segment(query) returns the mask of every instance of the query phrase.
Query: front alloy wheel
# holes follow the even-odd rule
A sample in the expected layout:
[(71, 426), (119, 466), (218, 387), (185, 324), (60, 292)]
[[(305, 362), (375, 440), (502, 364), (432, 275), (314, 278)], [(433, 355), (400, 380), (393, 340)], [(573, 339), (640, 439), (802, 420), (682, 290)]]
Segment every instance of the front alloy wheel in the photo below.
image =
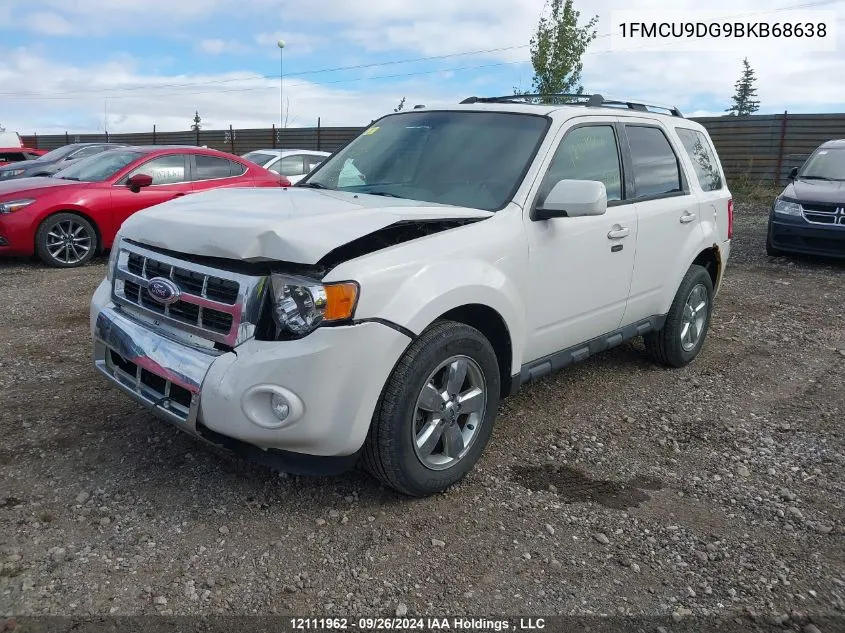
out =
[(441, 363), (430, 375), (417, 400), (415, 415), (415, 452), (420, 461), (430, 470), (442, 470), (450, 468), (466, 456), (478, 434), (479, 427), (482, 423), (487, 399), (485, 378), (479, 364), (467, 356), (454, 356)]
[(89, 221), (78, 215), (70, 213), (60, 213), (46, 219), (39, 228), (36, 237), (36, 253), (42, 261), (51, 266), (63, 268), (69, 268), (81, 266), (89, 261), (95, 254), (97, 247), (97, 235), (95, 229)]
[(476, 328), (457, 322), (441, 320), (434, 323), (411, 344), (388, 378), (376, 408), (363, 452), (362, 461), (367, 470), (385, 484), (407, 495), (423, 496), (442, 491), (463, 478), (478, 461), (490, 437), (500, 398), (500, 375), (497, 357), (491, 344)]

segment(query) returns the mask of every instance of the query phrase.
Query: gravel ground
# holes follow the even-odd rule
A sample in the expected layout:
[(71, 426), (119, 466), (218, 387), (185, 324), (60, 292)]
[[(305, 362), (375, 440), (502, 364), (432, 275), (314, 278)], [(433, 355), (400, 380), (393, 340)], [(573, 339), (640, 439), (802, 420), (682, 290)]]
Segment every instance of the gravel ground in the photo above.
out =
[(104, 273), (104, 259), (77, 271), (50, 270), (30, 262), (0, 260), (0, 434), (0, 615), (270, 614), (335, 615), (609, 614), (685, 618), (694, 615), (741, 614), (812, 631), (808, 618), (845, 610), (845, 449), (843, 445), (845, 346), (845, 265), (793, 258), (771, 259), (764, 254), (765, 208), (737, 203), (736, 241), (706, 347), (695, 363), (681, 370), (665, 370), (646, 361), (640, 343), (629, 344), (534, 384), (506, 402), (482, 463), (464, 482), (442, 495), (418, 501), (400, 497), (359, 472), (336, 478), (294, 478), (212, 451), (151, 416), (101, 380), (91, 367), (87, 314), (89, 297)]

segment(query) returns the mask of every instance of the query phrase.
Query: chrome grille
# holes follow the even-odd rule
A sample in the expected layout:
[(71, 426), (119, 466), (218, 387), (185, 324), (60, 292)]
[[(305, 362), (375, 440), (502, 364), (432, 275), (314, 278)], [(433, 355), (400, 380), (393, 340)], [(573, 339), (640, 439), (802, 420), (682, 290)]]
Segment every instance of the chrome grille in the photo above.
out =
[(816, 224), (837, 225), (845, 226), (845, 205), (839, 206), (832, 204), (810, 203), (808, 204), (802, 204), (802, 212), (804, 217), (808, 222)]
[[(265, 278), (245, 275), (202, 265), (160, 253), (125, 240), (120, 243), (114, 271), (113, 296), (116, 303), (141, 311), (145, 315), (196, 336), (225, 345), (234, 346), (253, 335), (258, 318)], [(166, 306), (148, 292), (149, 282), (156, 278), (167, 278), (181, 291), (178, 300)]]

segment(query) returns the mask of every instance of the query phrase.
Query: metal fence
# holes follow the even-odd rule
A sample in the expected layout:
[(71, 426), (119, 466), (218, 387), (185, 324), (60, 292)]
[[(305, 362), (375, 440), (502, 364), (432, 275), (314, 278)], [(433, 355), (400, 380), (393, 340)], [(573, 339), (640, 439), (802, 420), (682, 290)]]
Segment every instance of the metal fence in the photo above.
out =
[[(746, 179), (752, 182), (783, 182), (792, 168), (801, 165), (808, 155), (822, 142), (835, 138), (845, 138), (845, 114), (812, 114), (790, 115), (786, 113), (780, 115), (724, 116), (692, 119), (704, 124), (711, 136), (729, 180)], [(35, 148), (52, 149), (73, 142), (97, 142), (105, 140), (141, 145), (157, 144), (202, 145), (236, 154), (267, 148), (289, 148), (333, 151), (343, 146), (363, 130), (359, 127), (323, 127), (319, 125), (313, 128), (283, 128), (206, 130), (177, 132), (155, 132), (120, 134), (77, 134), (23, 136), (25, 143)]]
[(845, 138), (845, 114), (789, 114), (785, 112), (780, 115), (756, 115), (740, 117), (716, 117), (695, 119), (706, 127), (718, 152), (729, 181), (744, 177), (753, 182), (773, 182), (780, 185), (793, 167), (799, 167), (813, 150), (825, 141), (838, 138)]

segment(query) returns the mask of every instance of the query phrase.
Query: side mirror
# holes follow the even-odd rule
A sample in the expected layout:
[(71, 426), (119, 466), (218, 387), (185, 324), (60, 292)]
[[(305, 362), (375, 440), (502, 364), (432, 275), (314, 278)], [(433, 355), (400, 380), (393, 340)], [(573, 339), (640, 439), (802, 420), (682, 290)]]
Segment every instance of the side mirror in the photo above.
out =
[(596, 216), (605, 214), (607, 209), (607, 197), (605, 185), (601, 181), (579, 180), (560, 180), (551, 190), (543, 202), (532, 211), (531, 219), (536, 221), (562, 217)]
[(793, 167), (789, 174), (789, 179), (794, 180), (798, 175), (798, 167)]
[(146, 174), (135, 174), (127, 180), (127, 185), (129, 189), (136, 193), (140, 191), (141, 188), (151, 186), (154, 178)]

